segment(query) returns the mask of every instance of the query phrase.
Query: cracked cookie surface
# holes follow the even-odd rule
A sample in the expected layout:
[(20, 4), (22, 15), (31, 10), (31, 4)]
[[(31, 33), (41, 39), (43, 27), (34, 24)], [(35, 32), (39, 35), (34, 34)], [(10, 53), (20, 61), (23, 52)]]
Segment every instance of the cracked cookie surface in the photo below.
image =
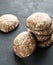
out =
[(26, 21), (26, 26), (30, 29), (34, 31), (37, 30), (44, 30), (49, 28), (52, 23), (51, 17), (46, 13), (41, 12), (43, 13), (39, 12), (36, 12), (38, 13), (34, 13), (27, 18)]
[(52, 43), (53, 45), (53, 35), (52, 33), (51, 38), (44, 42), (38, 42), (38, 47), (47, 47), (51, 45)]
[(7, 32), (12, 31), (14, 29), (18, 26), (19, 22), (18, 18), (14, 15), (10, 14), (5, 14), (1, 16), (0, 19), (0, 31)]
[(15, 40), (14, 38), (13, 46), (15, 54), (20, 57), (23, 58), (27, 57), (33, 53), (33, 52), (36, 48), (36, 41), (30, 32), (25, 32), (27, 31), (23, 32), (16, 36)]

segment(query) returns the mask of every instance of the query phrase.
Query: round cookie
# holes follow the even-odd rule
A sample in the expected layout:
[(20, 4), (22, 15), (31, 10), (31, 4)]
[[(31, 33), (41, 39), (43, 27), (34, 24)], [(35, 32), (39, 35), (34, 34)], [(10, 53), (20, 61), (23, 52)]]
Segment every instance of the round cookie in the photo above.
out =
[(19, 22), (18, 18), (14, 15), (10, 14), (4, 14), (6, 15), (2, 15), (0, 18), (0, 31), (7, 32), (12, 31), (14, 29), (18, 26)]
[(39, 36), (35, 35), (38, 41), (42, 42), (48, 40), (51, 36), (52, 35), (45, 36), (37, 35)]
[[(43, 42), (41, 41), (45, 41), (51, 37), (51, 35), (44, 35), (46, 36), (42, 35), (36, 35), (34, 34), (37, 39), (37, 40)], [(29, 29), (26, 29), (30, 32), (33, 32)]]
[(40, 36), (45, 35), (50, 35), (52, 32), (52, 28), (50, 27), (49, 29), (40, 31), (32, 31), (32, 30), (30, 31), (36, 35), (42, 35)]
[(48, 29), (51, 25), (52, 24), (51, 17), (46, 13), (41, 12), (43, 13), (39, 12), (36, 12), (38, 13), (35, 13), (29, 16), (26, 20), (26, 26), (30, 29), (34, 31), (35, 30), (43, 30)]
[(52, 28), (52, 34), (53, 32), (53, 23), (52, 21), (51, 30)]
[(33, 31), (31, 32), (37, 35), (46, 35), (44, 36), (49, 35), (53, 32), (52, 31), (51, 26), (49, 29), (41, 31)]
[(13, 46), (15, 54), (21, 58), (23, 58), (27, 57), (33, 53), (36, 48), (36, 41), (30, 32), (25, 32), (27, 31), (23, 32), (16, 36), (15, 40), (14, 38)]
[(44, 42), (38, 42), (38, 47), (47, 47), (51, 45), (52, 43), (53, 45), (53, 33), (51, 37), (51, 38)]

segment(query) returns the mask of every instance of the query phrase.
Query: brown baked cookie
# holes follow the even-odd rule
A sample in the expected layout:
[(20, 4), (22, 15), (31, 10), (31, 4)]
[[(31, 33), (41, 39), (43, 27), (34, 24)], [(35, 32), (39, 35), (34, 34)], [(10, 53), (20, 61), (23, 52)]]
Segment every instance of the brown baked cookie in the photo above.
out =
[[(38, 35), (34, 34), (38, 41), (45, 41), (51, 37), (51, 35), (44, 35), (46, 36), (42, 35)], [(27, 29), (27, 31), (32, 32), (30, 29)]]
[(51, 37), (52, 38), (50, 38), (44, 42), (38, 42), (38, 47), (47, 47), (51, 45), (52, 43), (53, 45), (53, 33)]
[(52, 34), (53, 32), (53, 22), (52, 20), (51, 30), (52, 28)]
[(52, 32), (51, 26), (49, 29), (40, 31), (32, 31), (31, 29), (31, 32), (37, 35), (42, 35), (40, 36), (45, 35), (50, 35)]
[(52, 35), (43, 36), (39, 35), (35, 35), (38, 41), (42, 42), (48, 40), (51, 36)]
[(26, 26), (30, 29), (34, 31), (36, 30), (40, 31), (38, 30), (43, 30), (47, 29), (51, 26), (52, 22), (51, 17), (46, 13), (40, 12), (36, 12), (38, 13), (35, 13), (29, 16), (26, 20)]
[(16, 36), (15, 40), (14, 38), (13, 46), (15, 54), (21, 58), (23, 58), (27, 57), (33, 53), (36, 48), (36, 41), (30, 32), (25, 32), (27, 31), (23, 32)]
[(7, 32), (12, 31), (14, 29), (18, 26), (19, 22), (18, 18), (14, 15), (10, 14), (4, 14), (6, 15), (2, 15), (0, 18), (0, 31)]

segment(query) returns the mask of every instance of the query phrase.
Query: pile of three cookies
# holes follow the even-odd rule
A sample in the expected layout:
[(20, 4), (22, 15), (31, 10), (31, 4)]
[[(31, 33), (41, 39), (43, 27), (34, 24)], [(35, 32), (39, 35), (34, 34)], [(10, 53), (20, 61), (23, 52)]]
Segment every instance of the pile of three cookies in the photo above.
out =
[(27, 30), (33, 34), (37, 40), (37, 46), (40, 47), (47, 47), (53, 43), (53, 36), (52, 31), (53, 33), (52, 28), (53, 30), (53, 25), (51, 17), (46, 13), (42, 13), (39, 12), (35, 13), (30, 16), (26, 19), (26, 25), (28, 29)]
[(36, 51), (36, 46), (42, 47), (46, 47), (50, 46), (53, 42), (53, 33), (52, 35), (53, 28), (53, 24), (51, 18), (47, 13), (46, 13), (39, 12), (35, 13), (30, 16), (26, 19), (26, 23), (27, 29), (28, 31), (21, 32), (21, 33), (17, 35), (13, 42), (13, 47), (15, 54), (21, 58), (25, 58), (31, 55), (34, 51), (35, 49)]

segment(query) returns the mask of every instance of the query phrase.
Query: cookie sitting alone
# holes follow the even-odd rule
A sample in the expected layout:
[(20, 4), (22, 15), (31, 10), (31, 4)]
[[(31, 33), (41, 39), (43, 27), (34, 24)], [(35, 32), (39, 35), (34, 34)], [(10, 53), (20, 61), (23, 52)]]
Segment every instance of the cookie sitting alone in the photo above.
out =
[(12, 31), (14, 29), (18, 26), (19, 22), (18, 18), (14, 15), (10, 14), (4, 14), (6, 15), (2, 15), (0, 18), (0, 31), (7, 32)]

